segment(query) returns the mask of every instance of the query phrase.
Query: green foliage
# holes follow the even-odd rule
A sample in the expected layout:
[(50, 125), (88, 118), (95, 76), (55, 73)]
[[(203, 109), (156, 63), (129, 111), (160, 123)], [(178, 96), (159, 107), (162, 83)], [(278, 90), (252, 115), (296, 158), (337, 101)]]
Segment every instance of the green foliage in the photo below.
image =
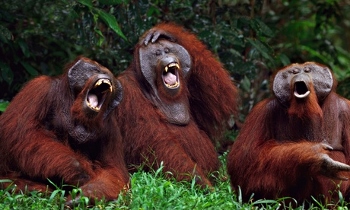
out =
[[(198, 188), (195, 184), (195, 179), (190, 182), (178, 182), (172, 179), (165, 179), (163, 169), (161, 168), (151, 173), (139, 171), (131, 175), (131, 189), (127, 192), (119, 196), (117, 200), (109, 202), (96, 200), (94, 206), (88, 204), (89, 198), (82, 196), (72, 209), (199, 209), (276, 209), (280, 209), (286, 198), (282, 198), (277, 200), (254, 200), (252, 195), (252, 201), (247, 203), (242, 202), (241, 191), (233, 192), (230, 186), (226, 173), (220, 174), (221, 178), (217, 180), (217, 183), (213, 190)], [(61, 209), (68, 209), (65, 205), (65, 190), (57, 189), (50, 193), (32, 192), (25, 194), (17, 194), (12, 191), (12, 186), (7, 189), (0, 191), (0, 208), (5, 210), (10, 209), (48, 209), (52, 210)], [(324, 205), (315, 200), (315, 204), (311, 204), (310, 209), (324, 209), (333, 208), (334, 204)], [(339, 209), (347, 209), (347, 202), (342, 198), (337, 207)], [(282, 209), (305, 209), (304, 204), (297, 204), (297, 207), (286, 206)], [(74, 189), (71, 195), (73, 197), (79, 193), (81, 193), (80, 189)], [(343, 198), (340, 192), (339, 197)]]
[[(118, 24), (117, 23), (115, 16), (112, 15), (100, 9), (94, 7), (92, 1), (93, 0), (79, 0), (77, 1), (83, 5), (87, 6), (90, 11), (93, 15), (94, 16), (95, 24), (97, 24), (97, 19), (100, 18), (104, 21), (106, 25), (110, 28), (125, 40), (127, 39), (121, 30)], [(100, 34), (101, 38), (98, 43), (99, 47), (105, 39), (103, 39), (104, 37), (103, 33), (100, 29), (96, 28), (95, 27), (95, 31), (99, 36)], [(111, 4), (112, 3), (107, 2), (107, 3)]]
[(4, 101), (0, 100), (0, 113), (5, 111), (5, 110), (9, 104), (9, 102), (8, 101)]
[[(43, 0), (39, 0), (35, 1), (31, 0), (15, 0), (9, 1), (1, 2), (2, 6), (0, 10), (0, 55), (0, 67), (1, 71), (0, 78), (0, 99), (11, 100), (23, 84), (34, 77), (42, 74), (51, 75), (56, 75), (61, 74), (65, 63), (72, 61), (77, 55), (83, 55), (97, 59), (95, 55), (106, 48), (106, 39), (114, 36), (118, 37), (114, 41), (119, 42), (118, 39), (126, 39), (117, 22), (115, 16), (93, 5), (92, 1), (84, 0), (77, 1), (61, 0), (50, 2)], [(113, 51), (108, 46), (110, 52), (108, 56), (113, 58)]]

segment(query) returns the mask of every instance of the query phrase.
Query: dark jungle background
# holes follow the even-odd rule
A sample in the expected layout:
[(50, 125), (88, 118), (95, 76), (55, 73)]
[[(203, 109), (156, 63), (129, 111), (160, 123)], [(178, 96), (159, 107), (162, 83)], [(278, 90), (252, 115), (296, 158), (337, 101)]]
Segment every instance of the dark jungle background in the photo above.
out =
[[(117, 75), (128, 67), (131, 61), (133, 48), (142, 34), (159, 22), (168, 21), (174, 22), (183, 26), (197, 35), (217, 57), (231, 74), (233, 80), (241, 91), (241, 118), (242, 122), (254, 105), (270, 95), (269, 89), (270, 77), (278, 69), (286, 65), (297, 62), (315, 61), (329, 66), (338, 80), (338, 93), (350, 99), (350, 0), (166, 0), (0, 0), (0, 113), (4, 111), (13, 98), (27, 81), (41, 74), (52, 76), (62, 74), (64, 65), (80, 54), (97, 61), (111, 70)], [(196, 189), (194, 183), (176, 183), (162, 178), (160, 169), (152, 175), (141, 171), (131, 175), (132, 192), (115, 202), (98, 203), (94, 209), (256, 209), (255, 205), (266, 204), (266, 209), (280, 209), (280, 201), (266, 200), (258, 200), (252, 203), (244, 204), (238, 192), (233, 193), (228, 180), (220, 181), (215, 192), (209, 193)], [(34, 192), (30, 196), (14, 194), (9, 190), (0, 190), (0, 209), (65, 209), (65, 191), (57, 189), (50, 195)], [(338, 209), (348, 209), (348, 204), (339, 193), (340, 201)], [(82, 199), (81, 206), (87, 206), (87, 201)], [(319, 208), (312, 209), (327, 209), (321, 203)], [(225, 162), (224, 154), (220, 161)], [(222, 169), (223, 176), (227, 173)]]
[(269, 96), (269, 82), (271, 74), (277, 69), (294, 62), (314, 61), (328, 65), (334, 72), (339, 82), (338, 93), (350, 99), (350, 0), (344, 0), (208, 0), (54, 0), (0, 0), (0, 111), (4, 110), (13, 97), (27, 81), (39, 75), (57, 75), (62, 73), (65, 64), (79, 55), (84, 55), (99, 62), (113, 71), (116, 75), (126, 69), (131, 61), (133, 48), (142, 34), (159, 22), (170, 21), (180, 24), (194, 33), (202, 40), (224, 65), (241, 91), (242, 101), (242, 121), (254, 104)]

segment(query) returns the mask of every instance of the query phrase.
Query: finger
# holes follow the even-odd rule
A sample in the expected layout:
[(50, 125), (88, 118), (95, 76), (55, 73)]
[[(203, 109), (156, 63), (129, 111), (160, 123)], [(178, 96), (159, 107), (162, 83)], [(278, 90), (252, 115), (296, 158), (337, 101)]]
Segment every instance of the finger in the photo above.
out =
[(350, 166), (344, 163), (337, 161), (334, 160), (327, 155), (325, 153), (322, 158), (323, 158), (323, 160), (321, 172), (323, 175), (333, 179), (342, 180), (348, 180), (348, 177), (344, 177), (346, 176), (340, 174), (340, 172), (344, 171), (342, 172), (350, 171)]
[(161, 34), (159, 31), (157, 31), (153, 33), (153, 36), (151, 41), (152, 43), (156, 42), (159, 37)]
[(155, 32), (151, 31), (148, 33), (147, 34), (144, 39), (143, 43), (146, 47), (147, 46), (150, 40), (151, 40), (154, 33)]
[(350, 166), (344, 163), (337, 161), (334, 160), (327, 155), (326, 156), (325, 154), (324, 159), (326, 166), (329, 170), (346, 171), (350, 171)]
[(327, 150), (331, 150), (329, 151), (333, 150), (333, 146), (332, 148), (329, 144), (323, 143), (322, 144), (323, 149)]
[(335, 160), (334, 168), (340, 171), (350, 171), (350, 166), (346, 164), (336, 161)]

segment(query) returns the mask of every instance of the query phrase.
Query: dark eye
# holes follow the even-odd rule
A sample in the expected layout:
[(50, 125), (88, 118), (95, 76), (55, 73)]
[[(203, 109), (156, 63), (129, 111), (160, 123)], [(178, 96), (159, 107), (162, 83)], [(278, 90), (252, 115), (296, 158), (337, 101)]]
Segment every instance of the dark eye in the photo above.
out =
[(170, 49), (169, 51), (169, 48), (165, 48), (164, 51), (165, 53), (169, 53)]
[(304, 72), (308, 73), (312, 70), (308, 67), (305, 67), (304, 70)]
[(296, 68), (294, 68), (293, 70), (292, 68), (292, 73), (295, 74), (301, 73), (300, 72), (300, 70)]
[(161, 55), (161, 50), (157, 49), (159, 50), (156, 50), (156, 54), (157, 56)]

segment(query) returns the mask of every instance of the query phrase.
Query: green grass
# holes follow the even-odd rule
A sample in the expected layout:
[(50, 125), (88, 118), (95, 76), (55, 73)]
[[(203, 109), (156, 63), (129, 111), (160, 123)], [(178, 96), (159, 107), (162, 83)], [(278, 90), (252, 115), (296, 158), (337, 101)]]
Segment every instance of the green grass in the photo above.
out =
[[(139, 171), (131, 175), (131, 190), (114, 201), (110, 202), (96, 201), (95, 206), (87, 205), (89, 198), (83, 197), (74, 209), (135, 209), (139, 210), (148, 209), (172, 209), (176, 210), (185, 209), (262, 209), (293, 209), (290, 207), (281, 207), (280, 204), (284, 200), (259, 200), (248, 203), (242, 203), (239, 191), (235, 194), (231, 188), (228, 180), (226, 176), (224, 168), (220, 172), (220, 176), (214, 190), (202, 189), (198, 188), (194, 182), (177, 182), (174, 180), (165, 179), (162, 169), (150, 173)], [(23, 209), (48, 209), (52, 210), (59, 209), (69, 209), (65, 204), (64, 190), (58, 189), (51, 193), (31, 192), (27, 194), (14, 194), (10, 188), (5, 190), (0, 190), (0, 209), (8, 210)], [(328, 209), (333, 206), (323, 206), (317, 203), (309, 209)], [(345, 202), (335, 209), (348, 209)], [(80, 189), (75, 189), (72, 193), (73, 195), (78, 193)], [(300, 205), (297, 209), (304, 209), (304, 205)]]

